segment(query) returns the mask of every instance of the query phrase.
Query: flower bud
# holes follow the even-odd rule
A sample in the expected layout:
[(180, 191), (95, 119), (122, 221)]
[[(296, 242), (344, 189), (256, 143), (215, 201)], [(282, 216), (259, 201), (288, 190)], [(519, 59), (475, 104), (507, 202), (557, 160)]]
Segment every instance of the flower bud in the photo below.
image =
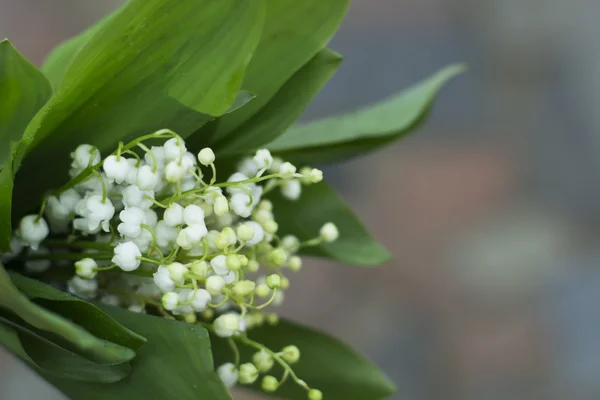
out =
[(170, 161), (165, 168), (165, 178), (167, 182), (173, 183), (180, 182), (184, 176), (185, 171), (183, 167), (179, 162), (175, 161)]
[(256, 286), (255, 293), (258, 297), (264, 298), (268, 297), (271, 291), (271, 289), (266, 285), (268, 284), (260, 284)]
[(277, 248), (269, 253), (268, 257), (268, 261), (272, 264), (278, 267), (284, 265), (287, 260), (287, 256), (288, 256), (287, 252), (282, 248)]
[(211, 164), (215, 161), (215, 155), (212, 149), (208, 147), (206, 147), (201, 150), (198, 154), (198, 159), (201, 164), (205, 166), (209, 166)]
[(279, 171), (280, 174), (283, 179), (288, 179), (293, 177), (296, 172), (296, 167), (292, 164), (288, 162), (285, 162), (280, 166)]
[(293, 345), (289, 345), (284, 348), (281, 353), (281, 357), (289, 364), (293, 364), (298, 362), (300, 358), (300, 351), (297, 347)]
[(256, 286), (255, 282), (248, 280), (237, 281), (233, 286), (233, 293), (238, 296), (246, 296), (250, 294), (254, 291)]
[(294, 272), (296, 272), (300, 270), (302, 266), (302, 261), (300, 257), (298, 256), (292, 256), (289, 258), (288, 265), (289, 269)]
[(277, 274), (272, 274), (267, 277), (266, 282), (267, 286), (272, 289), (279, 288), (281, 285), (281, 277)]
[(228, 201), (226, 197), (222, 195), (220, 195), (215, 198), (214, 203), (214, 213), (218, 216), (222, 216), (226, 214), (229, 210), (229, 205)]
[(245, 363), (240, 365), (239, 370), (239, 382), (242, 384), (251, 384), (255, 382), (259, 376), (259, 372), (255, 365), (251, 363)]
[(272, 211), (273, 209), (273, 205), (271, 201), (267, 199), (263, 199), (258, 205), (257, 208), (261, 210)]
[(225, 281), (224, 280), (221, 276), (217, 275), (212, 275), (214, 276), (210, 276), (206, 279), (205, 286), (207, 291), (212, 295), (219, 295), (225, 285)]
[(192, 313), (188, 314), (187, 313), (184, 317), (185, 322), (189, 324), (193, 324), (197, 322), (197, 318), (196, 314)]
[(339, 232), (335, 224), (329, 222), (325, 224), (324, 224), (320, 230), (320, 236), (324, 242), (333, 242), (338, 239), (339, 235)]
[(266, 318), (266, 322), (270, 325), (277, 325), (279, 322), (279, 317), (277, 314), (273, 313), (269, 314), (268, 314)]
[(247, 241), (253, 239), (255, 232), (254, 228), (251, 225), (247, 224), (242, 224), (238, 227), (237, 232), (237, 236), (238, 236), (240, 240)]
[(281, 276), (281, 286), (280, 284), (281, 289), (286, 290), (288, 289), (290, 284), (289, 279), (284, 276)]
[(267, 392), (274, 392), (278, 389), (279, 384), (278, 380), (275, 377), (268, 375), (263, 378), (261, 386), (264, 391)]
[(179, 300), (179, 296), (177, 293), (173, 292), (168, 292), (163, 295), (161, 300), (163, 307), (167, 310), (172, 311), (176, 309), (178, 305)]
[(238, 379), (238, 372), (235, 367), (232, 363), (226, 363), (217, 368), (217, 373), (223, 382), (226, 387), (231, 388), (237, 383)]
[(95, 270), (98, 267), (96, 261), (90, 258), (85, 258), (78, 261), (74, 264), (75, 266), (76, 274), (80, 277), (84, 279), (93, 279), (97, 274)]
[(173, 281), (179, 284), (183, 284), (185, 280), (185, 276), (188, 271), (188, 268), (182, 264), (177, 262), (173, 262), (175, 263), (172, 263), (167, 266), (169, 273), (170, 276)]
[(260, 372), (264, 373), (268, 372), (272, 368), (274, 364), (274, 360), (272, 356), (268, 352), (263, 349), (260, 350), (253, 355), (252, 360)]
[(175, 227), (179, 225), (183, 224), (183, 213), (184, 209), (179, 203), (173, 203), (165, 210), (163, 219), (166, 224), (171, 227)]
[(323, 399), (323, 395), (321, 391), (316, 389), (310, 389), (308, 393), (308, 399), (311, 400), (321, 400)]
[(197, 276), (198, 279), (204, 280), (208, 278), (209, 274), (210, 268), (207, 262), (205, 261), (197, 261), (193, 263), (192, 263), (190, 268), (192, 273)]
[(292, 235), (287, 235), (282, 238), (281, 244), (283, 248), (292, 253), (298, 251), (300, 244), (299, 240), (296, 236)]
[(256, 272), (259, 270), (260, 266), (260, 264), (255, 260), (250, 260), (248, 261), (247, 270), (250, 272)]
[(242, 267), (243, 267), (247, 266), (249, 261), (247, 257), (248, 256), (242, 255), (238, 255), (238, 257), (240, 261)]
[(265, 232), (272, 234), (274, 234), (277, 232), (278, 228), (278, 224), (273, 220), (268, 220), (270, 221), (265, 221), (262, 225), (263, 228)]
[(230, 254), (226, 256), (226, 262), (227, 268), (231, 271), (239, 271), (241, 268), (241, 263), (239, 257), (235, 254)]

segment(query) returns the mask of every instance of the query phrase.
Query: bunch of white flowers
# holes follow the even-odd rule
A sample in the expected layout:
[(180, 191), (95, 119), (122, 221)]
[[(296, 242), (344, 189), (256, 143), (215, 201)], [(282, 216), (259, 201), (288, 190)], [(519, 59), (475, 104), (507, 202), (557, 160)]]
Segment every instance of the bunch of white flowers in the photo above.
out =
[[(300, 270), (302, 262), (297, 253), (301, 247), (337, 240), (339, 234), (335, 224), (325, 222), (318, 236), (303, 243), (294, 236), (280, 236), (272, 202), (263, 197), (277, 188), (284, 197), (294, 201), (300, 197), (303, 185), (320, 182), (323, 178), (322, 171), (312, 168), (298, 169), (290, 163), (273, 157), (267, 149), (259, 149), (254, 156), (241, 160), (238, 170), (223, 182), (217, 182), (216, 157), (211, 148), (204, 148), (196, 155), (189, 152), (183, 139), (171, 131), (163, 130), (118, 146), (117, 150), (103, 159), (97, 148), (87, 144), (81, 145), (72, 153), (71, 181), (45, 198), (39, 215), (27, 215), (20, 221), (12, 254), (4, 255), (3, 259), (18, 256), (24, 246), (30, 248), (23, 258), (36, 263), (32, 271), (43, 272), (51, 266), (50, 260), (74, 260), (74, 276), (68, 283), (69, 292), (84, 298), (94, 298), (138, 312), (154, 311), (195, 323), (200, 315), (215, 335), (225, 338), (241, 337), (246, 330), (265, 322), (274, 323), (278, 318), (261, 310), (271, 305), (280, 305), (290, 284), (286, 274)], [(254, 358), (253, 363), (239, 365), (225, 364), (217, 371), (229, 387), (237, 382), (249, 384), (272, 367), (274, 356), (263, 349)], [(274, 359), (292, 365), (299, 357), (299, 351), (293, 345)], [(279, 384), (273, 376), (264, 376), (263, 389), (273, 392)], [(318, 393), (312, 389), (311, 399), (319, 399)], [(166, 139), (161, 147), (156, 145), (157, 139)]]

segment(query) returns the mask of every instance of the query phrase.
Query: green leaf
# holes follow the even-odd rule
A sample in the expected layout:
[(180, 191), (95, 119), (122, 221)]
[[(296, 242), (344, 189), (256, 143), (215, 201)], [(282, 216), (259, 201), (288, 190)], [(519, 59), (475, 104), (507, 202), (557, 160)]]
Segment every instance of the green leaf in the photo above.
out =
[(98, 364), (86, 359), (50, 340), (44, 337), (28, 327), (23, 326), (7, 317), (0, 314), (0, 325), (5, 325), (14, 329), (20, 343), (19, 350), (14, 353), (38, 371), (52, 376), (91, 382), (114, 383), (126, 377), (131, 371), (130, 365), (126, 363), (111, 365)]
[(301, 68), (326, 46), (340, 24), (348, 6), (349, 0), (302, 0), (266, 0), (267, 13), (263, 34), (258, 47), (248, 67), (242, 87), (246, 90), (256, 94), (257, 98), (250, 104), (242, 109), (220, 118), (214, 123), (209, 124), (194, 135), (189, 143), (189, 147), (194, 149), (218, 142), (233, 134), (235, 130), (247, 121), (272, 99), (283, 85)]
[[(292, 344), (297, 346), (301, 353), (300, 361), (293, 365), (294, 372), (311, 387), (322, 390), (324, 399), (333, 400), (378, 400), (392, 395), (397, 389), (379, 369), (348, 346), (338, 340), (316, 330), (283, 320), (276, 326), (267, 325), (251, 329), (248, 333), (249, 338), (277, 352), (286, 346)], [(288, 378), (285, 384), (274, 393), (278, 398), (294, 400), (304, 400), (308, 397), (305, 391)], [(213, 350), (217, 365), (226, 362), (231, 361), (232, 357), (227, 341), (213, 336)], [(239, 344), (243, 362), (250, 361), (255, 349), (244, 344)], [(255, 384), (253, 388), (260, 391), (259, 385)]]
[(103, 152), (115, 150), (118, 140), (126, 140), (167, 127), (185, 137), (195, 131), (214, 116), (227, 112), (234, 103), (243, 79), (243, 72), (260, 38), (265, 13), (263, 0), (131, 0), (102, 23), (100, 27), (75, 54), (52, 98), (32, 120), (17, 151), (16, 166), (28, 152), (28, 157), (20, 171), (15, 190), (19, 199), (17, 216), (39, 201), (44, 190), (59, 186), (66, 177), (70, 161), (69, 154), (77, 145), (85, 142), (97, 146)]
[(41, 282), (18, 274), (11, 274), (11, 278), (14, 284), (20, 291), (37, 304), (66, 318), (81, 326), (85, 326), (87, 331), (99, 338), (137, 351), (146, 341), (144, 337), (126, 328), (96, 306)]
[(364, 153), (387, 144), (413, 131), (425, 117), (431, 108), (435, 96), (448, 80), (464, 71), (464, 67), (460, 65), (453, 65), (442, 70), (426, 80), (384, 101), (354, 113), (331, 117), (294, 127), (267, 146), (272, 151), (291, 161), (312, 164), (338, 161)]
[(45, 376), (47, 380), (72, 399), (95, 400), (118, 399), (144, 400), (151, 399), (167, 399), (188, 400), (201, 399), (212, 400), (231, 399), (230, 395), (213, 369), (213, 360), (210, 342), (207, 331), (201, 327), (167, 319), (133, 313), (115, 308), (103, 307), (103, 309), (125, 326), (147, 337), (148, 341), (140, 350), (136, 358), (132, 361), (133, 371), (127, 378), (112, 384), (98, 384), (86, 383)]
[(0, 45), (0, 165), (3, 165), (10, 155), (10, 143), (20, 139), (31, 119), (52, 95), (52, 89), (49, 82), (40, 71), (18, 52), (8, 40), (1, 40)]
[(300, 115), (312, 99), (316, 95), (337, 69), (342, 59), (341, 55), (325, 48), (320, 52), (296, 73), (285, 84), (269, 102), (245, 123), (239, 127), (223, 141), (214, 146), (220, 155), (243, 154), (271, 141), (283, 133)]
[(14, 181), (14, 177), (12, 163), (12, 158), (5, 161), (3, 168), (0, 171), (0, 252), (6, 252), (10, 251), (10, 241), (12, 234), (11, 214), (12, 204), (12, 198)]
[(0, 266), (0, 307), (15, 314), (28, 324), (35, 328), (57, 336), (78, 350), (80, 355), (84, 355), (100, 363), (113, 364), (129, 361), (136, 355), (134, 350), (109, 341), (98, 338), (81, 327), (61, 316), (45, 309), (33, 303), (15, 287), (1, 264)]
[(89, 28), (80, 34), (60, 44), (48, 55), (41, 69), (44, 74), (49, 80), (54, 88), (58, 88), (66, 71), (81, 48), (85, 46), (92, 36), (97, 33), (104, 24), (108, 23), (113, 16), (117, 15), (117, 10)]
[(343, 200), (325, 181), (303, 187), (302, 195), (296, 202), (283, 198), (279, 193), (273, 194), (271, 199), (274, 205), (273, 210), (276, 219), (279, 225), (279, 231), (283, 234), (293, 234), (301, 240), (307, 240), (318, 236), (321, 226), (326, 222), (334, 222), (338, 228), (340, 233), (338, 240), (332, 243), (324, 243), (316, 247), (308, 247), (302, 250), (307, 254), (329, 257), (344, 263), (360, 266), (369, 266), (379, 264), (390, 260), (391, 255), (384, 247), (371, 237), (367, 231)]

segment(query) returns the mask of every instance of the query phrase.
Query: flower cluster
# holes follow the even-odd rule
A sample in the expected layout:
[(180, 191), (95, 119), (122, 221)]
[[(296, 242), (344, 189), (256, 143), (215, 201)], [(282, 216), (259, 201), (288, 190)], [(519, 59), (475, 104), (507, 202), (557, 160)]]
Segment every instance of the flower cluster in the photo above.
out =
[(290, 366), (299, 360), (300, 352), (293, 344), (276, 353), (246, 338), (245, 331), (263, 323), (277, 323), (277, 315), (263, 312), (266, 307), (280, 305), (290, 284), (286, 273), (301, 270), (302, 260), (297, 254), (302, 247), (335, 241), (339, 235), (335, 224), (325, 223), (316, 237), (303, 242), (291, 235), (281, 236), (271, 201), (264, 196), (274, 190), (293, 201), (301, 196), (302, 186), (320, 182), (324, 177), (320, 170), (306, 167), (299, 170), (292, 164), (273, 157), (268, 150), (262, 149), (239, 163), (238, 170), (225, 181), (218, 182), (215, 155), (209, 147), (194, 154), (189, 152), (183, 139), (170, 130), (162, 130), (123, 144), (105, 159), (92, 145), (80, 145), (71, 155), (70, 181), (44, 199), (40, 213), (22, 218), (12, 244), (12, 252), (3, 256), (4, 261), (20, 256), (29, 273), (42, 273), (49, 269), (53, 260), (59, 263), (74, 261), (74, 275), (68, 282), (68, 290), (77, 296), (96, 299), (137, 312), (159, 312), (166, 316), (204, 325), (216, 335), (231, 342), (240, 341), (258, 349), (251, 362), (241, 364), (239, 359), (219, 367), (217, 372), (227, 386), (253, 383), (277, 363), (284, 368), (285, 374), (281, 381), (270, 375), (263, 376), (262, 388), (271, 393), (289, 376), (306, 389), (310, 400), (322, 399), (321, 393), (296, 377)]

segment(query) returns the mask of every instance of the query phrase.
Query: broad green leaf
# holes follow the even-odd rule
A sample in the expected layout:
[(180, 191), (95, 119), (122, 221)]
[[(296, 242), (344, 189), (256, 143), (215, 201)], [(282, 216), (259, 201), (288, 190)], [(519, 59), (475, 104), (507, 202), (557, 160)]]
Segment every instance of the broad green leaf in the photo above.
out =
[(81, 48), (86, 45), (93, 35), (97, 33), (103, 25), (109, 21), (114, 16), (118, 14), (117, 10), (80, 34), (60, 44), (48, 55), (41, 69), (44, 74), (49, 80), (55, 89), (59, 86), (66, 71)]
[(435, 96), (447, 81), (463, 71), (464, 67), (460, 65), (454, 65), (444, 69), (427, 79), (393, 97), (372, 106), (353, 113), (337, 116), (293, 127), (266, 147), (292, 161), (312, 164), (339, 161), (378, 148), (411, 132), (420, 123), (430, 110)]
[(146, 342), (145, 338), (123, 326), (110, 316), (96, 306), (41, 282), (18, 274), (11, 274), (12, 283), (26, 296), (37, 304), (66, 318), (86, 328), (87, 331), (101, 339), (127, 347), (136, 351)]
[(325, 48), (290, 78), (270, 101), (244, 124), (239, 127), (223, 141), (214, 147), (220, 155), (243, 154), (271, 141), (283, 133), (300, 115), (312, 99), (335, 72), (342, 59), (341, 55)]
[(194, 149), (218, 142), (231, 135), (239, 127), (247, 121), (272, 99), (284, 84), (319, 52), (325, 47), (337, 29), (346, 11), (349, 0), (266, 0), (267, 13), (262, 37), (259, 45), (247, 69), (242, 88), (256, 94), (257, 98), (247, 106), (231, 114), (223, 116), (213, 123), (208, 124), (191, 138), (189, 147)]
[(49, 82), (40, 71), (18, 52), (8, 40), (1, 40), (0, 45), (0, 165), (3, 165), (9, 156), (11, 141), (15, 141), (20, 139), (31, 119), (52, 95), (52, 89)]
[(129, 399), (134, 400), (163, 399), (191, 400), (200, 399), (212, 400), (231, 399), (230, 395), (213, 369), (213, 360), (210, 342), (207, 331), (201, 327), (167, 319), (133, 313), (120, 309), (105, 307), (106, 311), (124, 325), (148, 338), (148, 342), (142, 347), (132, 362), (133, 372), (126, 378), (114, 384), (96, 384), (79, 382), (45, 376), (47, 380), (72, 399), (79, 400)]
[(3, 168), (0, 171), (0, 252), (6, 252), (10, 251), (10, 240), (12, 233), (11, 215), (14, 178), (12, 163), (12, 158), (5, 161)]
[(283, 234), (293, 234), (301, 240), (305, 240), (317, 237), (321, 226), (326, 222), (332, 222), (336, 224), (340, 233), (338, 240), (332, 243), (324, 243), (317, 247), (310, 247), (303, 249), (303, 253), (319, 256), (325, 256), (349, 264), (361, 266), (370, 266), (389, 261), (391, 257), (390, 253), (370, 235), (341, 197), (325, 182), (303, 187), (302, 195), (296, 202), (284, 198), (278, 193), (274, 194), (271, 199), (274, 205), (273, 210), (279, 226), (279, 231)]
[(41, 372), (52, 376), (90, 382), (112, 383), (120, 380), (127, 376), (132, 370), (128, 362), (114, 365), (106, 365), (98, 364), (84, 358), (40, 335), (35, 331), (12, 320), (7, 316), (3, 316), (0, 312), (0, 325), (8, 326), (16, 331), (22, 352), (17, 351), (16, 355), (20, 357), (32, 367)]
[(77, 349), (81, 355), (87, 356), (98, 362), (115, 364), (131, 360), (135, 355), (135, 350), (96, 337), (81, 327), (61, 316), (45, 309), (33, 303), (16, 289), (2, 265), (0, 265), (0, 307), (15, 314), (25, 322), (35, 328), (57, 336)]
[[(316, 330), (283, 320), (277, 326), (264, 326), (251, 329), (248, 333), (249, 338), (263, 345), (276, 352), (291, 344), (296, 345), (300, 350), (301, 354), (300, 361), (293, 365), (294, 372), (310, 386), (322, 390), (324, 399), (333, 400), (376, 400), (385, 398), (393, 394), (397, 389), (379, 369), (348, 346), (338, 340)], [(273, 394), (279, 398), (293, 400), (307, 400), (307, 393), (289, 378), (286, 383)], [(226, 341), (217, 337), (213, 337), (213, 350), (217, 365), (232, 360), (231, 350)], [(249, 362), (256, 349), (240, 343), (242, 362)], [(260, 390), (259, 385), (255, 384), (252, 388)]]
[(15, 190), (20, 200), (17, 215), (40, 201), (43, 191), (58, 186), (68, 177), (69, 154), (78, 144), (89, 143), (98, 146), (102, 152), (115, 150), (119, 140), (126, 140), (167, 127), (185, 136), (195, 131), (213, 116), (225, 113), (234, 103), (243, 79), (243, 72), (260, 38), (264, 17), (264, 5), (262, 0), (131, 0), (101, 24), (102, 25), (75, 54), (53, 96), (31, 122), (17, 151), (16, 166), (29, 153), (20, 171)]

